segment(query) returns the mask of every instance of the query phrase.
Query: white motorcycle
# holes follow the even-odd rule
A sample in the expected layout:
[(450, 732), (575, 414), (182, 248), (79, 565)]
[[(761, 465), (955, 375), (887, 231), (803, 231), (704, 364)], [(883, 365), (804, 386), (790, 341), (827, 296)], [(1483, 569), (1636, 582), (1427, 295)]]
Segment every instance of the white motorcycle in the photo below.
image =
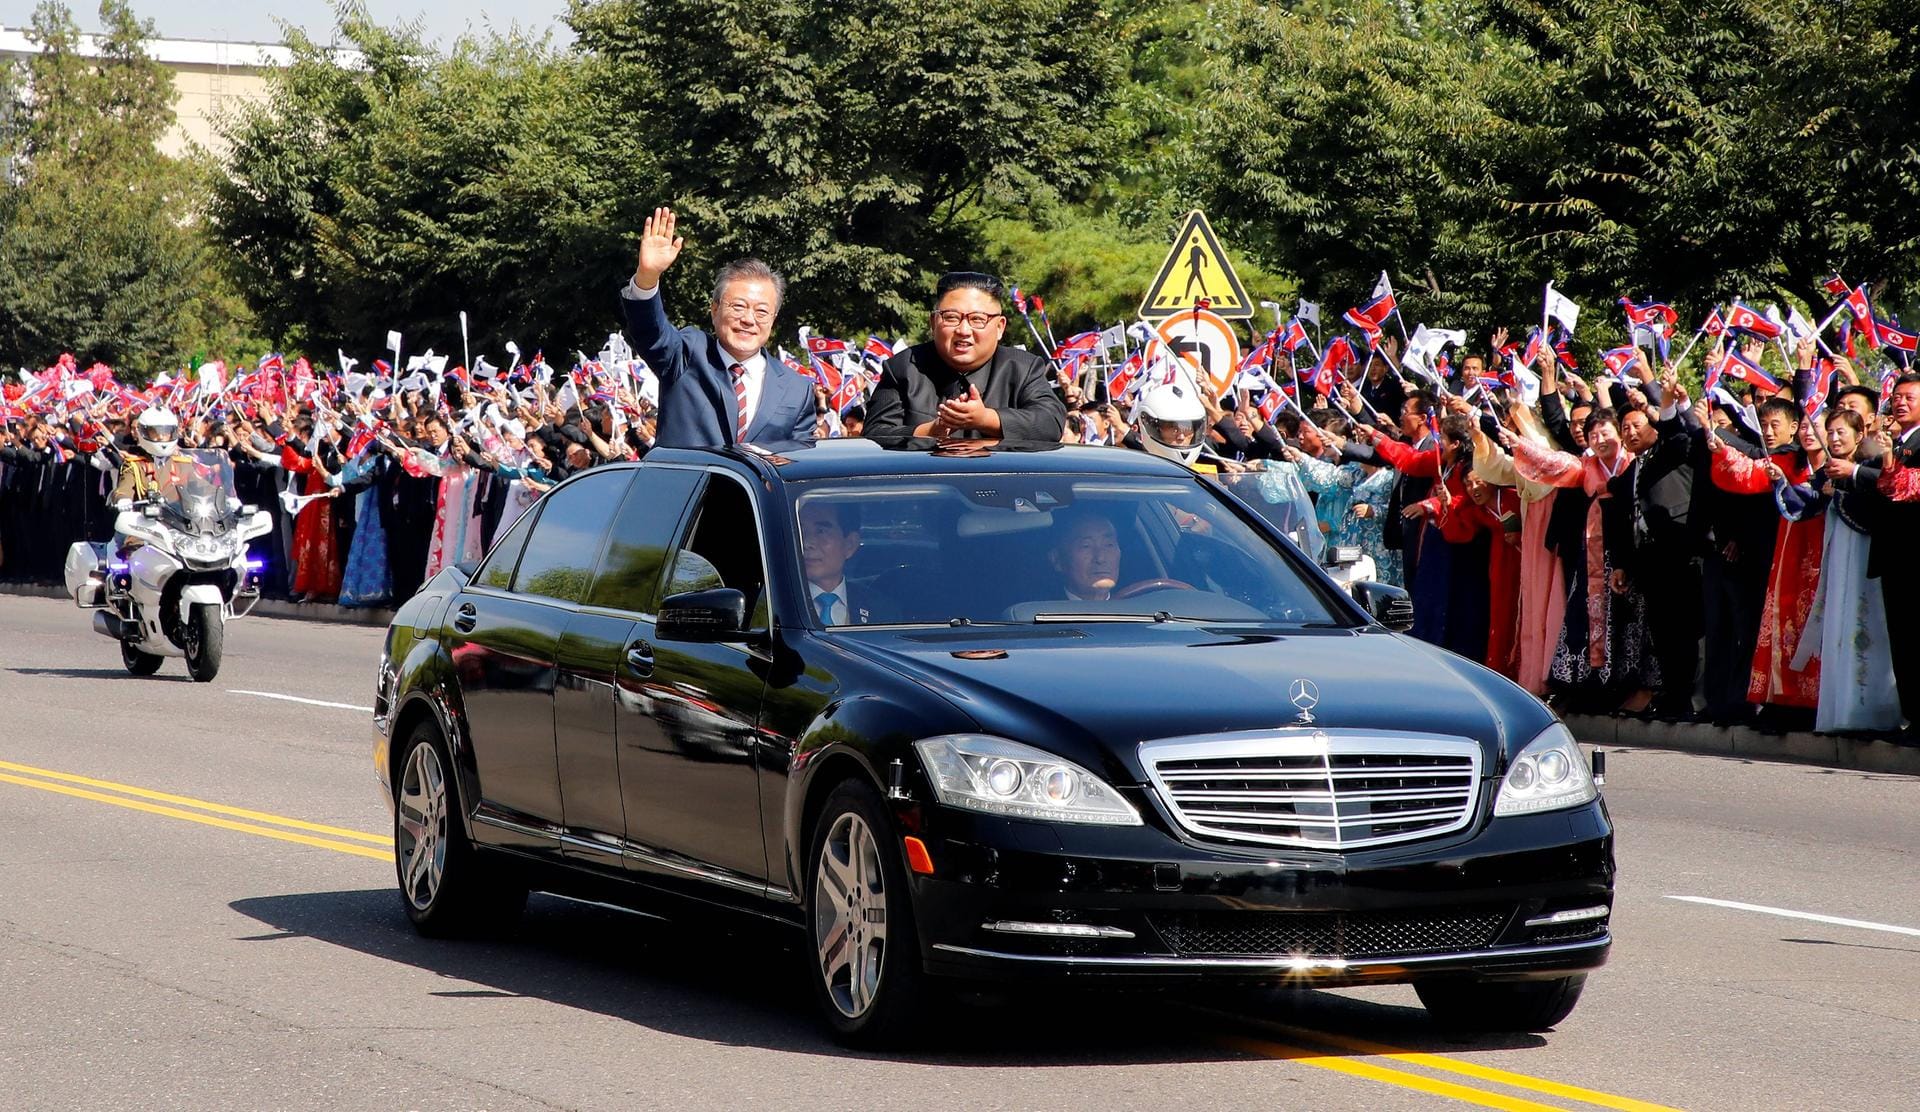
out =
[(192, 680), (208, 683), (218, 674), (223, 652), (225, 622), (248, 614), (258, 600), (262, 560), (248, 558), (247, 542), (272, 530), (270, 514), (242, 503), (235, 494), (231, 460), (220, 451), (190, 450), (175, 453), (156, 469), (156, 484), (147, 500), (119, 502), (115, 536), (126, 540), (125, 548), (84, 542), (71, 545), (65, 564), (66, 589), (79, 607), (96, 610), (92, 629), (119, 642), (125, 667), (134, 675), (152, 675), (167, 656), (184, 656)]

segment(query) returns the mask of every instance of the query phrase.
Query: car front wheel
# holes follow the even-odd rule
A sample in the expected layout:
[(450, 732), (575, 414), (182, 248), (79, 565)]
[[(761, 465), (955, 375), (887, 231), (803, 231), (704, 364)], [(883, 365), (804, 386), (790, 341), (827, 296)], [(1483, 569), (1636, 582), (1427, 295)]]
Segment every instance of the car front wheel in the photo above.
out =
[(491, 863), (479, 853), (465, 835), (452, 766), (436, 726), (424, 721), (408, 735), (395, 791), (395, 857), (398, 882), (408, 916), (420, 934), (431, 936), (466, 935), (499, 929), (515, 920), (524, 906), (528, 890), (508, 877), (488, 874)]
[(1562, 978), (1517, 982), (1478, 982), (1467, 980), (1433, 980), (1416, 983), (1416, 992), (1429, 1013), (1443, 1026), (1472, 1031), (1539, 1032), (1549, 1030), (1568, 1016), (1578, 1002), (1586, 981), (1585, 973)]
[(890, 820), (876, 791), (862, 781), (849, 781), (838, 786), (828, 798), (815, 827), (809, 861), (808, 903), (811, 945), (808, 958), (814, 997), (835, 1036), (844, 1043), (861, 1047), (909, 1040), (925, 1018), (926, 978), (920, 967), (918, 940), (905, 869)]

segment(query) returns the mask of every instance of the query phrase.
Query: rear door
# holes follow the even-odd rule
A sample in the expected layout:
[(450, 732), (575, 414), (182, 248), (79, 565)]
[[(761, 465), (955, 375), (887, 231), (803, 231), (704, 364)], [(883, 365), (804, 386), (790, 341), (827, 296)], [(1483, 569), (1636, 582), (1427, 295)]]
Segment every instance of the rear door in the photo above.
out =
[[(759, 895), (768, 875), (761, 823), (756, 758), (757, 719), (765, 684), (757, 660), (744, 645), (657, 641), (651, 613), (640, 619), (636, 633), (652, 650), (649, 674), (623, 677), (618, 730), (621, 780), (629, 842), (629, 866), (665, 883), (697, 880)], [(725, 471), (708, 472), (667, 563), (667, 576), (659, 597), (724, 585), (745, 592), (753, 628), (764, 629), (770, 625), (763, 552), (753, 501), (744, 482)]]
[(702, 474), (698, 470), (643, 465), (626, 473), (633, 477), (618, 501), (610, 534), (583, 603), (562, 634), (557, 655), (558, 674), (554, 702), (555, 743), (566, 830), (563, 852), (570, 858), (607, 868), (623, 869), (622, 844), (626, 832), (617, 743), (618, 708), (632, 684), (645, 678), (652, 666), (652, 648), (641, 632), (640, 620), (656, 608), (665, 557)]
[(521, 518), (479, 570), (471, 587), (456, 597), (447, 619), (448, 650), (459, 679), (466, 727), (479, 780), (476, 835), (492, 843), (535, 849), (557, 849), (564, 815), (555, 760), (553, 707), (559, 643), (576, 606), (584, 595), (626, 474), (619, 471), (589, 474), (552, 492)]

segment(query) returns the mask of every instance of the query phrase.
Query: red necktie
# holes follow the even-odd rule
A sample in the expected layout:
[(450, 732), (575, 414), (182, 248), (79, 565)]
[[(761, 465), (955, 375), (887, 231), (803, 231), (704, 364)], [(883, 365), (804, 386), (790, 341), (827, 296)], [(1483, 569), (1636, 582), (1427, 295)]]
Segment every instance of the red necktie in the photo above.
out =
[(745, 442), (748, 423), (747, 402), (747, 389), (744, 377), (746, 368), (741, 364), (735, 363), (730, 368), (737, 405), (737, 425), (736, 436), (738, 442)]

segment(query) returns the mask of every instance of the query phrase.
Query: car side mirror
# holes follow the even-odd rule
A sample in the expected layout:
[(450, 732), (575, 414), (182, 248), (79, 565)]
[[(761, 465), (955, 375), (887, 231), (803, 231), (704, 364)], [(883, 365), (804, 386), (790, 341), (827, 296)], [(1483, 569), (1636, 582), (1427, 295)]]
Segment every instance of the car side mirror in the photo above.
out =
[(1412, 627), (1414, 619), (1414, 607), (1408, 592), (1401, 588), (1373, 581), (1361, 581), (1351, 584), (1354, 599), (1381, 625), (1396, 632), (1405, 632)]
[(662, 601), (656, 622), (656, 636), (661, 640), (714, 643), (743, 641), (748, 639), (746, 597), (739, 589), (715, 588), (672, 595)]

